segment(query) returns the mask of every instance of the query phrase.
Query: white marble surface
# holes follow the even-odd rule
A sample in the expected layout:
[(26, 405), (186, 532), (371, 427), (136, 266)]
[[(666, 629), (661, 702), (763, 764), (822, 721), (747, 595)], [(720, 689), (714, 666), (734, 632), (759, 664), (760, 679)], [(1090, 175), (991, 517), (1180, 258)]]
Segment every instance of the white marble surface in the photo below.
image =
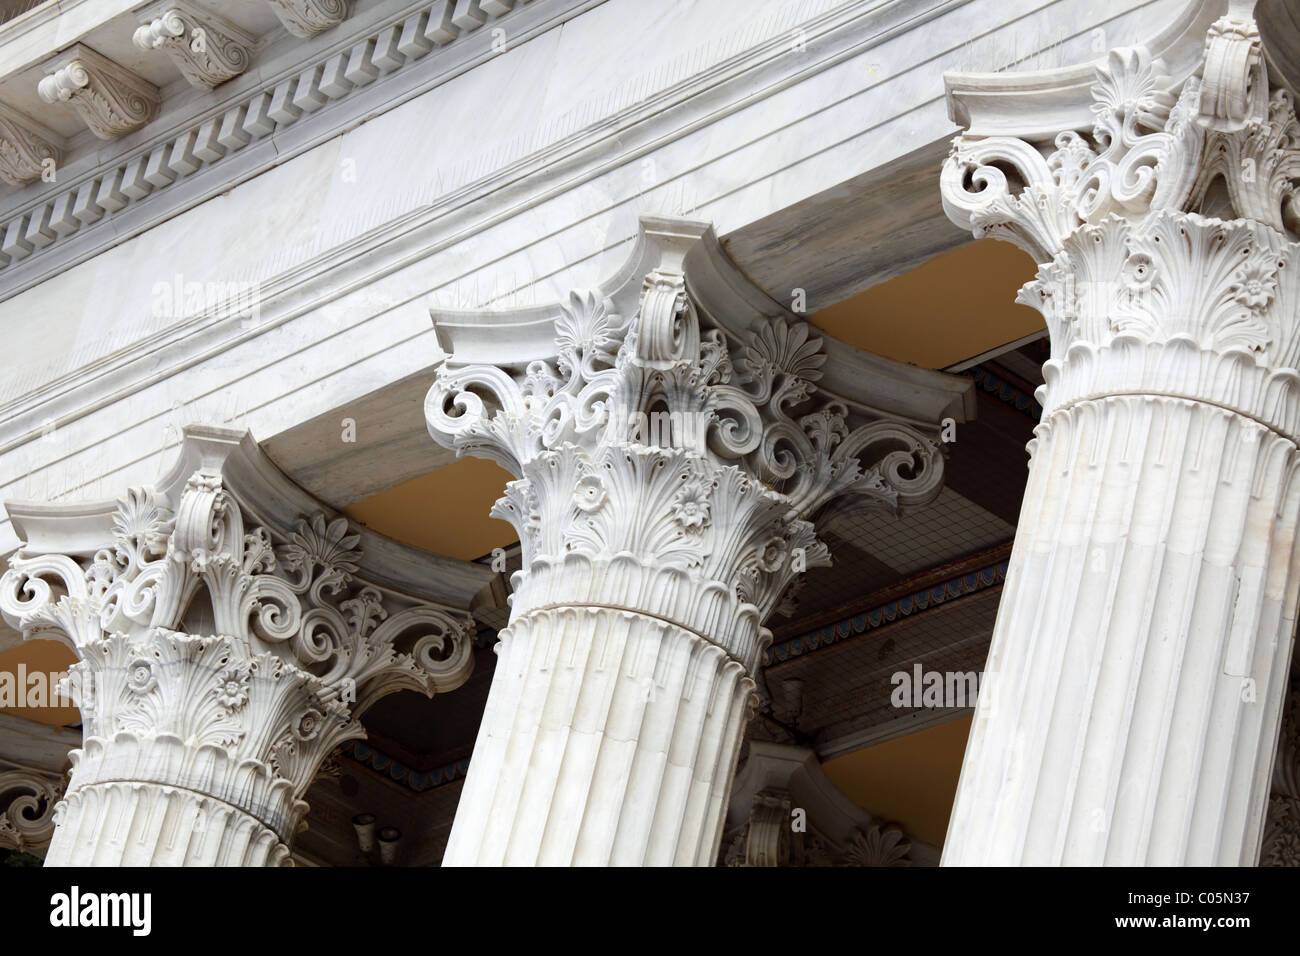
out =
[[(0, 304), (0, 321), (15, 335), (0, 362), (7, 393), (0, 430), (0, 497), (104, 496), (153, 474), (179, 421), (217, 417), (269, 439), (437, 362), (439, 355), (425, 311), (430, 303), (476, 306), (514, 290), (514, 301), (545, 301), (600, 280), (623, 258), (640, 214), (658, 212), (710, 219), (724, 236), (952, 132), (942, 101), (942, 70), (1000, 60), (1074, 36), (1073, 49), (1088, 51), (1088, 25), (1141, 6), (1126, 22), (1137, 40), (1174, 0), (1145, 5), (1061, 0), (1032, 15), (1032, 3), (973, 0), (926, 20), (918, 15), (937, 4), (679, 2), (648, 21), (636, 0), (610, 0), (568, 24), (507, 51), (435, 89)], [(151, 315), (152, 287), (177, 275), (198, 282), (259, 282), (264, 295), (259, 325), (243, 329), (237, 320), (186, 323)], [(0, 527), (0, 552), (15, 544), (7, 523)], [(804, 51), (791, 48), (799, 25), (807, 31)]]

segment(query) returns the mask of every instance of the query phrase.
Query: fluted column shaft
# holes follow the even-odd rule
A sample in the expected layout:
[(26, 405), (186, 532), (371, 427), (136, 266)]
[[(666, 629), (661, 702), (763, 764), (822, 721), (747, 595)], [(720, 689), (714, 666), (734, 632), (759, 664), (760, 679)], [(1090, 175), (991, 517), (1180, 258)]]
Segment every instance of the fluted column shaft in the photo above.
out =
[(945, 850), (944, 864), (1194, 865), (1254, 863), (1258, 850), (1296, 610), (1295, 528), (1300, 501), (1295, 443), (1247, 417), (1214, 405), (1165, 396), (1123, 395), (1078, 403), (1049, 415), (1038, 428), (1026, 496)]
[(575, 292), (547, 316), (554, 344), (536, 342), (544, 319), (533, 310), (514, 318), (537, 351), (527, 362), (502, 331), (512, 323), (498, 313), (487, 316), (490, 342), (479, 341), (467, 316), (452, 316), (440, 330), (448, 355), (425, 401), (430, 435), (458, 452), (493, 458), (515, 475), (491, 513), (512, 523), (519, 535), (521, 566), (512, 577), (511, 619), (498, 644), (499, 661), (443, 862), (449, 865), (709, 865), (717, 859), (725, 806), (769, 631), (761, 624), (799, 573), (829, 560), (808, 518), (835, 497), (852, 495), (888, 511), (926, 503), (937, 494), (943, 473), (940, 445), (923, 431), (818, 394), (823, 343), (795, 316), (755, 316), (728, 281), (726, 308), (710, 314), (687, 291), (688, 260), (708, 275), (712, 242), (699, 222), (645, 222), (638, 253), (614, 293)]
[(271, 830), (237, 807), (192, 791), (157, 784), (121, 781), (93, 785), (70, 793), (57, 812), (58, 823), (45, 859), (45, 866), (277, 866), (286, 862), (290, 850)]
[(723, 813), (754, 682), (742, 665), (702, 636), (664, 620), (628, 610), (586, 606), (535, 610), (516, 619), (500, 636), (498, 664), (445, 860), (448, 865), (708, 865), (716, 857)]
[[(982, 77), (951, 80), (950, 97), (972, 111), (941, 176), (948, 216), (977, 235), (1013, 240), (1041, 264), (1018, 300), (1043, 312), (1051, 340), (1024, 504), (944, 851), (945, 864), (1253, 864), (1258, 860), (1296, 617), (1297, 438), (1300, 434), (1300, 264), (1295, 147), (1300, 128), (1289, 92), (1272, 89), (1251, 0), (1240, 0), (1205, 29), (1199, 64), (1187, 56), (1176, 67), (1145, 46), (1118, 48), (1096, 64), (1090, 103), (1055, 101), (1038, 76), (1019, 87), (1001, 78), (996, 99)], [(1047, 114), (1061, 117), (1059, 132), (1046, 137), (1042, 123)]]

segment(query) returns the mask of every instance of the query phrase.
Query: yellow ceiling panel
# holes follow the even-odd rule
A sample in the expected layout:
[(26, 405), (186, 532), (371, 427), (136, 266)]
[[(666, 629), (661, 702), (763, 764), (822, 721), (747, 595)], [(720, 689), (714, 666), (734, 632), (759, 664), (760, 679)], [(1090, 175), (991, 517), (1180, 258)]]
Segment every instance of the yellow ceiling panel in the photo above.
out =
[(840, 790), (874, 816), (897, 822), (914, 838), (938, 847), (943, 843), (972, 718), (964, 716), (825, 762), (822, 769)]
[(0, 713), (28, 719), (44, 724), (55, 726), (80, 723), (80, 714), (76, 706), (50, 707), (54, 682), (76, 662), (75, 654), (63, 644), (49, 640), (27, 641), (0, 654), (0, 704), (15, 706), (0, 706)]
[(403, 482), (370, 498), (345, 507), (344, 514), (375, 531), (407, 544), (460, 560), (472, 560), (491, 552), (494, 548), (507, 546), (518, 540), (513, 527), (506, 522), (489, 517), (489, 511), (512, 476), (494, 462), (484, 459), (464, 458), (428, 474)]
[(1034, 277), (1036, 267), (1031, 257), (1009, 243), (987, 239), (943, 253), (911, 271), (809, 316), (810, 323), (844, 342), (888, 358), (929, 369), (942, 369), (1043, 329), (1044, 322), (1038, 311), (1014, 302), (1019, 287)]

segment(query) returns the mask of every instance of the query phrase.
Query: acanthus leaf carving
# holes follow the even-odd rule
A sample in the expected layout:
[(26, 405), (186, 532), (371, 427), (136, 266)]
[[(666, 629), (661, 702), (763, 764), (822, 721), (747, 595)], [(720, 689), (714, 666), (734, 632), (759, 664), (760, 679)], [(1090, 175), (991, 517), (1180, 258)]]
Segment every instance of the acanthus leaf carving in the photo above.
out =
[(1290, 398), (1300, 346), (1296, 262), (1297, 184), (1300, 179), (1300, 129), (1288, 91), (1271, 92), (1255, 22), (1238, 10), (1212, 24), (1199, 69), (1178, 80), (1144, 47), (1116, 49), (1095, 68), (1092, 130), (1063, 129), (1048, 147), (1040, 139), (964, 134), (956, 139), (941, 181), (948, 216), (974, 233), (1013, 241), (1039, 262), (1038, 276), (1023, 288), (1019, 301), (1039, 309), (1047, 321), (1053, 347), (1039, 399), (1047, 414), (1080, 399), (1132, 389), (1207, 398), (1266, 422), (1288, 434), (1300, 434), (1300, 419)]
[(0, 102), (0, 179), (12, 185), (23, 185), (42, 177), (51, 164), (58, 164), (61, 152), (55, 142), (56, 136), (20, 112)]
[(217, 15), (182, 0), (167, 0), (162, 6), (154, 5), (147, 13), (148, 19), (133, 33), (133, 43), (140, 49), (162, 51), (169, 57), (191, 85), (203, 89), (210, 89), (244, 72), (250, 64), (255, 38)]
[(62, 56), (61, 65), (39, 81), (38, 90), (40, 97), (49, 104), (64, 102), (71, 104), (94, 135), (105, 140), (114, 139), (141, 127), (155, 115), (161, 103), (160, 91), (149, 82), (84, 45), (76, 44)]
[(712, 581), (765, 618), (797, 572), (829, 561), (809, 519), (832, 498), (854, 494), (866, 505), (893, 512), (929, 501), (942, 483), (942, 453), (938, 441), (907, 423), (879, 420), (850, 423), (850, 409), (817, 389), (827, 355), (806, 322), (766, 319), (743, 337), (706, 324), (693, 302), (682, 274), (659, 266), (645, 275), (638, 312), (625, 318), (598, 292), (574, 292), (554, 319), (554, 358), (529, 361), (521, 372), (490, 365), (444, 363), (425, 403), (430, 434), (461, 453), (491, 458), (517, 475), (491, 513), (516, 525), (522, 548), (522, 581), (541, 566), (632, 559), (647, 568), (673, 569)]
[(0, 846), (23, 851), (38, 849), (48, 844), (55, 825), (55, 808), (64, 788), (65, 782), (61, 775), (19, 767), (6, 767), (0, 764)]
[(343, 21), (348, 16), (348, 0), (267, 0), (272, 10), (288, 32), (298, 37), (309, 38), (330, 29)]
[(344, 741), (365, 736), (358, 717), (381, 696), (406, 688), (431, 696), (463, 684), (473, 665), (472, 619), (466, 613), (419, 601), (362, 579), (360, 540), (344, 518), (312, 514), (285, 531), (246, 524), (246, 512), (217, 469), (201, 468), (189, 476), (174, 503), (152, 488), (131, 488), (112, 514), (112, 542), (89, 556), (16, 553), (0, 583), (0, 614), (27, 637), (58, 637), (80, 658), (70, 669), (67, 690), (82, 712), (84, 743), (74, 754), (71, 792), (103, 781), (136, 780), (185, 787), (242, 805), (287, 843), (306, 807), (300, 799), (325, 756)]

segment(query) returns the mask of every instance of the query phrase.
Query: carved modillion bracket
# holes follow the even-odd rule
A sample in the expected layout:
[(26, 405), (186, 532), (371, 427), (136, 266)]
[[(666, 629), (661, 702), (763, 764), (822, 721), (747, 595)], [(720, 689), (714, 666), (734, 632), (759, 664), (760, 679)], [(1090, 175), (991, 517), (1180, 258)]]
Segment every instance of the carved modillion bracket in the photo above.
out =
[(44, 172), (59, 161), (60, 153), (57, 135), (17, 110), (0, 102), (0, 179), (13, 185), (22, 185), (40, 178)]
[(169, 57), (191, 85), (199, 88), (210, 89), (244, 72), (249, 66), (255, 38), (219, 16), (183, 0), (163, 0), (141, 11), (142, 24), (133, 35), (134, 45), (145, 50), (159, 50)]
[(61, 55), (55, 68), (38, 83), (38, 93), (44, 101), (51, 104), (63, 102), (72, 106), (91, 131), (101, 139), (110, 140), (140, 128), (154, 116), (161, 102), (159, 90), (152, 84), (130, 71), (82, 44), (76, 44)]
[(330, 29), (342, 22), (348, 16), (348, 7), (347, 0), (266, 0), (289, 33), (304, 38), (311, 37)]

